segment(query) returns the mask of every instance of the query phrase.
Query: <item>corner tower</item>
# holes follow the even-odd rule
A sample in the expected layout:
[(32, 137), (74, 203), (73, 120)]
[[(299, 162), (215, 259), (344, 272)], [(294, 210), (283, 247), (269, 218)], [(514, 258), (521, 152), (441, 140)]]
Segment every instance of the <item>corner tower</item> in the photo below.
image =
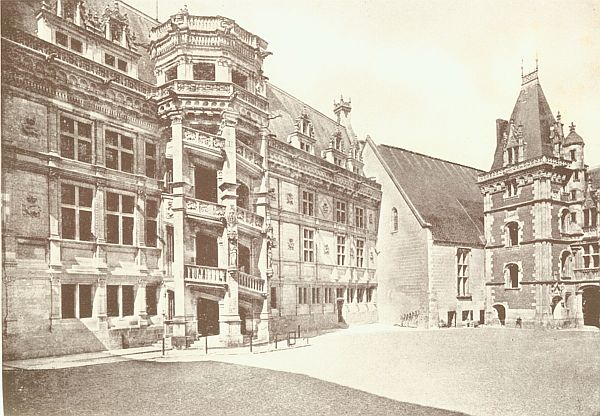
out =
[[(581, 282), (577, 283), (578, 269), (583, 266), (577, 254), (585, 237), (582, 227), (586, 182), (586, 167), (583, 161), (583, 140), (572, 130), (568, 137), (564, 136), (560, 114), (553, 116), (540, 84), (537, 70), (522, 76), (521, 90), (509, 120), (497, 120), (497, 145), (491, 170), (479, 176), (478, 181), (484, 196), (487, 304), (488, 322), (496, 320), (508, 325), (538, 324), (563, 326), (581, 323), (583, 318), (583, 295)], [(596, 212), (585, 217), (597, 216)]]

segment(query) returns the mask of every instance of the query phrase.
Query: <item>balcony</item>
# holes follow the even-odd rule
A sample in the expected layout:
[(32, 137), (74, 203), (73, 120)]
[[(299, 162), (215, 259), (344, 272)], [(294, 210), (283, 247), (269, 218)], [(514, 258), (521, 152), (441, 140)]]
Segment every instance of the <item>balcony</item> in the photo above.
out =
[(187, 127), (183, 127), (183, 140), (186, 148), (203, 151), (208, 151), (212, 153), (220, 159), (222, 158), (222, 150), (225, 146), (225, 139), (222, 137), (214, 135)]
[(239, 140), (236, 140), (236, 153), (245, 161), (253, 167), (258, 167), (258, 169), (262, 170), (263, 161), (263, 157), (255, 150), (250, 147)]
[(187, 197), (185, 197), (185, 201), (186, 215), (190, 217), (204, 219), (214, 220), (220, 222), (222, 218), (224, 218), (226, 207), (222, 205), (218, 204), (214, 202), (205, 201)]
[(186, 283), (190, 283), (203, 284), (215, 286), (225, 286), (227, 283), (227, 274), (225, 269), (222, 269), (213, 267), (194, 265), (185, 265), (184, 270), (184, 279)]
[(594, 267), (592, 268), (587, 268), (575, 269), (574, 272), (574, 276), (575, 280), (593, 280), (600, 279), (600, 267)]
[(251, 93), (247, 90), (235, 84), (232, 84), (235, 92), (240, 100), (252, 106), (265, 112), (269, 111), (268, 110), (268, 101), (264, 98), (257, 95)]
[(261, 295), (261, 296), (266, 295), (265, 288), (265, 282), (262, 278), (258, 277), (242, 272), (238, 272), (238, 283), (241, 290), (249, 292), (249, 293)]
[(163, 98), (173, 93), (180, 95), (197, 95), (217, 97), (228, 98), (233, 94), (233, 87), (231, 83), (226, 82), (222, 82), (202, 80), (172, 80), (157, 88), (153, 98), (159, 99)]
[(255, 229), (262, 230), (264, 222), (264, 218), (263, 217), (248, 210), (238, 207), (237, 210), (237, 218), (239, 222), (250, 227)]
[(585, 226), (582, 228), (583, 232), (583, 237), (587, 239), (592, 238), (599, 238), (600, 236), (600, 229), (596, 226)]

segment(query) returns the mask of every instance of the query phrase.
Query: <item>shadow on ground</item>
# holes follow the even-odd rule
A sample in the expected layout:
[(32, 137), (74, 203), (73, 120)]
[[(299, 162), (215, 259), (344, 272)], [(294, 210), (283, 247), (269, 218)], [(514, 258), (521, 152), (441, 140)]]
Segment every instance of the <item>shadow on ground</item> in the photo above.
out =
[(3, 371), (4, 411), (6, 415), (48, 415), (87, 414), (102, 415), (191, 414), (195, 413), (227, 415), (272, 414), (345, 415), (459, 415), (460, 413), (396, 401), (302, 375), (216, 362), (164, 363), (133, 361), (54, 370), (19, 370)]

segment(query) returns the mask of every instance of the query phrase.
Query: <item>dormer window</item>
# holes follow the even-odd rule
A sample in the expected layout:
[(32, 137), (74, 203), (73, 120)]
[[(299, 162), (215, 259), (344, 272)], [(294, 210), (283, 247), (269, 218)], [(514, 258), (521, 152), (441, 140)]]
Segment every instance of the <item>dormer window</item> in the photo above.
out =
[(62, 7), (62, 17), (67, 20), (74, 22), (75, 21), (76, 9), (76, 2), (71, 0), (63, 0), (61, 1)]
[(107, 53), (105, 53), (105, 58), (104, 60), (106, 65), (113, 67), (115, 67), (116, 58), (112, 55)]
[(197, 63), (193, 65), (193, 80), (202, 80), (215, 81), (215, 65), (210, 63)]
[(343, 151), (343, 142), (342, 137), (341, 135), (337, 135), (335, 136), (334, 145), (335, 149), (341, 152)]
[(515, 164), (518, 162), (519, 158), (519, 151), (518, 147), (515, 147), (507, 149), (508, 159), (508, 164), (510, 165)]
[(506, 196), (509, 197), (513, 197), (517, 196), (518, 192), (518, 186), (517, 181), (513, 179), (513, 180), (508, 181), (506, 184)]
[(573, 150), (570, 150), (570, 159), (571, 161), (575, 161), (576, 159), (576, 152), (573, 148)]
[(78, 53), (83, 53), (83, 44), (80, 40), (70, 37), (66, 34), (62, 32), (57, 31), (55, 35), (56, 44), (72, 50)]
[(117, 24), (113, 21), (111, 21), (110, 28), (110, 40), (113, 42), (120, 44), (121, 42), (122, 35), (123, 31), (123, 28), (119, 25)]
[(314, 147), (310, 144), (306, 142), (301, 140), (300, 143), (300, 149), (314, 155)]

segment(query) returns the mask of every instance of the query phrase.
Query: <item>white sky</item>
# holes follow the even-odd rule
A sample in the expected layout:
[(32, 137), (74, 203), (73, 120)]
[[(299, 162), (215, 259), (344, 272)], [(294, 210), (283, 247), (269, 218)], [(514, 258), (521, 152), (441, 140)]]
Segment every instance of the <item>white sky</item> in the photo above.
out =
[[(495, 0), (449, 1), (315, 0), (289, 1), (159, 0), (159, 20), (163, 21), (187, 3), (191, 15), (224, 15), (266, 40), (273, 55), (267, 58), (264, 69), (271, 82), (333, 118), (333, 100), (342, 94), (352, 99), (352, 124), (360, 138), (368, 134), (377, 142), (393, 145), (487, 170), (491, 165), (495, 142), (495, 119), (508, 119), (519, 92), (521, 58), (525, 60), (525, 72), (534, 68), (536, 53), (539, 58), (540, 81), (553, 113), (561, 112), (566, 131), (572, 120), (586, 143), (586, 163), (591, 166), (600, 165), (600, 0), (576, 1), (501, 1)], [(155, 0), (127, 0), (129, 4), (155, 17)]]

